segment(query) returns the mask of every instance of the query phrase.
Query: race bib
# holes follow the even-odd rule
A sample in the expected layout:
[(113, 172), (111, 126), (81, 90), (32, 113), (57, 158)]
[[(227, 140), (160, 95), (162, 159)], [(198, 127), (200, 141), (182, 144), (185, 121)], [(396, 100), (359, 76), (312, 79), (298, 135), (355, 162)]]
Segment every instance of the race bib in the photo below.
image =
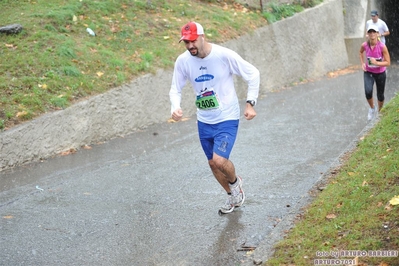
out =
[[(367, 57), (368, 62), (368, 66), (371, 68), (376, 68), (381, 66), (379, 66), (375, 65), (371, 63), (371, 61), (370, 57)], [(381, 56), (380, 58), (376, 58), (376, 62), (377, 61), (381, 62), (382, 60)]]
[(197, 108), (203, 110), (207, 110), (219, 108), (219, 102), (214, 91), (212, 90), (210, 91), (206, 91), (199, 95), (197, 95), (197, 99), (195, 103), (196, 103)]

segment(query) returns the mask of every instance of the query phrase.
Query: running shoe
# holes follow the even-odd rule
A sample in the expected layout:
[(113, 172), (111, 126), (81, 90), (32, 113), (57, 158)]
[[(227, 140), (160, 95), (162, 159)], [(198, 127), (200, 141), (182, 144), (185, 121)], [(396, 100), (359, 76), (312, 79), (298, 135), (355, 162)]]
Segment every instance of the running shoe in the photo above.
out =
[(238, 176), (237, 178), (237, 182), (233, 185), (229, 185), (231, 191), (232, 201), (235, 207), (239, 207), (242, 206), (245, 200), (245, 194), (242, 188), (242, 178)]
[(233, 212), (233, 211), (235, 207), (233, 201), (232, 195), (228, 195), (228, 197), (224, 205), (220, 208), (219, 212), (224, 213), (224, 214)]
[(245, 199), (245, 195), (243, 190), (242, 187), (242, 179), (241, 177), (237, 177), (237, 182), (233, 185), (229, 185), (231, 193), (228, 197), (224, 205), (220, 208), (219, 212), (224, 213), (222, 214), (230, 213), (234, 211), (235, 207), (239, 207), (243, 205)]
[(368, 121), (372, 120), (374, 118), (375, 110), (376, 112), (376, 107), (372, 108), (369, 108), (368, 115)]

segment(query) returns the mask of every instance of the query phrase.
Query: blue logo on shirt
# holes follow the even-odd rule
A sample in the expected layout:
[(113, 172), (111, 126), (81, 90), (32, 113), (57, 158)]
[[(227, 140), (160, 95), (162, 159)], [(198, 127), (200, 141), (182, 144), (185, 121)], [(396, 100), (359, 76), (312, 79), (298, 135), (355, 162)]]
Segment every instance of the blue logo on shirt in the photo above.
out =
[(214, 76), (209, 74), (204, 74), (206, 75), (202, 75), (196, 78), (195, 81), (198, 82), (203, 82), (208, 81), (214, 79)]

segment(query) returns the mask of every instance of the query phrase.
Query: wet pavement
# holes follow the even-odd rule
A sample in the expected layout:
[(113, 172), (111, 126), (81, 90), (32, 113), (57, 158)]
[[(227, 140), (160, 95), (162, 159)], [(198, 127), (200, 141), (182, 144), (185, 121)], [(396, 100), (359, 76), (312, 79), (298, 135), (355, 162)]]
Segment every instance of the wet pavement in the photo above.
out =
[[(258, 115), (253, 121), (241, 120), (239, 133), (231, 158), (239, 175), (243, 176), (247, 199), (244, 205), (231, 214), (218, 216), (218, 208), (227, 198), (211, 173), (197, 137), (195, 116), (183, 122), (157, 124), (123, 138), (119, 138), (67, 156), (62, 156), (0, 173), (0, 251), (0, 265), (253, 265), (253, 259), (264, 260), (270, 253), (271, 247), (291, 225), (293, 219), (310, 200), (308, 192), (329, 170), (372, 124), (367, 123), (367, 106), (363, 90), (363, 75), (359, 72), (319, 80), (262, 95), (256, 108)], [(387, 101), (394, 95), (399, 78), (396, 65), (389, 69), (386, 90)], [(256, 247), (255, 253), (247, 253), (244, 247)]]

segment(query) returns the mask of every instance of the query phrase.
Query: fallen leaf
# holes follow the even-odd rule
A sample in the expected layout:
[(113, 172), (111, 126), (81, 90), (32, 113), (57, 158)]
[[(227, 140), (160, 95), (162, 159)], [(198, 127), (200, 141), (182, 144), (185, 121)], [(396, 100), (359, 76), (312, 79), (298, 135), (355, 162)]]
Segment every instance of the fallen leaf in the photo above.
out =
[(368, 183), (365, 179), (362, 184), (362, 186), (368, 186)]
[(61, 156), (63, 156), (75, 153), (76, 151), (76, 149), (72, 148), (68, 150), (60, 153)]
[(110, 30), (111, 30), (112, 33), (116, 33), (120, 31), (120, 28), (116, 25), (112, 25)]
[(12, 44), (6, 44), (4, 45), (8, 48), (14, 48), (14, 45)]
[(25, 111), (20, 111), (22, 112), (18, 112), (16, 115), (16, 117), (22, 117), (27, 115), (28, 113)]
[(392, 205), (399, 205), (399, 196), (395, 196), (388, 202)]
[(334, 214), (329, 214), (325, 217), (328, 219), (335, 219), (336, 217), (336, 215)]
[(100, 77), (105, 73), (101, 72), (98, 72), (96, 73), (98, 77)]
[(252, 255), (254, 252), (254, 250), (250, 250), (252, 251), (248, 251), (247, 250), (246, 255)]

